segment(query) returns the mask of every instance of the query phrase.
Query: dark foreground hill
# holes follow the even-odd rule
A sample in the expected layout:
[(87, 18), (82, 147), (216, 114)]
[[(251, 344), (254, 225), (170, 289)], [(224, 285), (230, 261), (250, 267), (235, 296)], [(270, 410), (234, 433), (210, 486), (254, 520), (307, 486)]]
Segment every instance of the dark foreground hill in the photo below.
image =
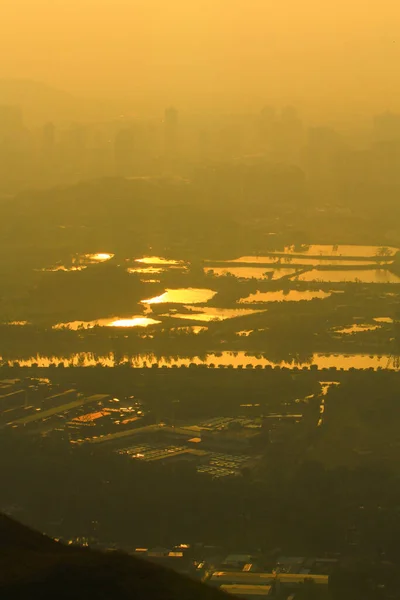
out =
[(44, 599), (100, 599), (120, 600), (128, 599), (145, 600), (220, 600), (225, 597), (220, 592), (155, 565), (124, 554), (114, 553), (102, 553), (83, 548), (65, 546), (12, 520), (4, 515), (0, 515), (0, 598), (6, 600), (37, 598)]

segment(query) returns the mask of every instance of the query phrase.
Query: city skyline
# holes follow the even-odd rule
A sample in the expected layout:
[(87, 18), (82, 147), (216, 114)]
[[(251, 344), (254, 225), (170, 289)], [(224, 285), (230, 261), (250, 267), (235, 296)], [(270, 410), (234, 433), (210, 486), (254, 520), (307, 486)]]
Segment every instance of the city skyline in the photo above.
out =
[(400, 8), (394, 0), (383, 0), (366, 7), (361, 0), (339, 1), (327, 7), (314, 0), (287, 0), (279, 4), (258, 0), (229, 2), (225, 0), (181, 1), (104, 0), (100, 3), (89, 0), (74, 0), (67, 3), (38, 0), (34, 5), (28, 0), (16, 0), (0, 8), (0, 15), (5, 31), (0, 41), (0, 78), (25, 78), (41, 81), (74, 94), (115, 101), (129, 96), (140, 109), (180, 104), (186, 108), (214, 110), (231, 104), (234, 111), (241, 107), (248, 110), (265, 101), (296, 104), (305, 112), (342, 115), (349, 111), (355, 116), (388, 108), (392, 110), (400, 109), (400, 89), (395, 75), (400, 56), (397, 29), (400, 17)]

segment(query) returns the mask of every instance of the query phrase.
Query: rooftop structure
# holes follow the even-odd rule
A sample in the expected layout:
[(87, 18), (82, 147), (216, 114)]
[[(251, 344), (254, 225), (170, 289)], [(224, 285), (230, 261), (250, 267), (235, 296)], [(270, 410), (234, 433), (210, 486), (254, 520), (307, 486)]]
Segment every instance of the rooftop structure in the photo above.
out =
[(226, 557), (223, 562), (224, 564), (242, 566), (252, 562), (252, 556), (247, 554), (231, 554)]
[(37, 412), (25, 418), (14, 421), (12, 425), (25, 425), (46, 419), (47, 418), (59, 414), (66, 413), (81, 406), (89, 404), (94, 404), (108, 399), (110, 396), (103, 394), (98, 394), (76, 400), (64, 405), (59, 406), (59, 405), (47, 410)]
[(306, 581), (312, 580), (314, 583), (328, 585), (328, 575), (305, 573), (299, 574), (283, 573), (270, 573), (240, 572), (218, 571), (213, 573), (208, 583), (211, 585), (219, 587), (226, 585), (272, 585), (274, 582), (283, 585), (295, 585), (304, 583)]
[(223, 585), (272, 585), (276, 578), (276, 574), (272, 573), (263, 573), (241, 572), (218, 571), (213, 573), (208, 583), (214, 586), (219, 587)]
[(271, 593), (272, 586), (266, 585), (222, 585), (220, 589), (226, 593), (237, 597), (246, 599), (250, 598), (255, 600), (257, 598), (263, 598), (270, 595)]
[(44, 399), (44, 403), (48, 404), (53, 406), (58, 405), (65, 403), (66, 399), (70, 398), (75, 400), (77, 397), (77, 390), (75, 389), (70, 389), (64, 391), (45, 398)]
[[(21, 406), (25, 403), (26, 395), (24, 390), (18, 390), (14, 391), (11, 391), (7, 393), (0, 394), (0, 410), (4, 410), (8, 408), (13, 408)], [(0, 387), (1, 392), (2, 391)]]

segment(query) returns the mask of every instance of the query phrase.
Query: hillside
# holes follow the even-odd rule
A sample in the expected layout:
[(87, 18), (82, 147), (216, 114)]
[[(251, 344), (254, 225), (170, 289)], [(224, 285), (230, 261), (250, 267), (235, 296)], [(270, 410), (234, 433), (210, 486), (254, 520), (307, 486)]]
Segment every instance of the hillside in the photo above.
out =
[(39, 81), (24, 79), (0, 78), (0, 105), (18, 105), (22, 110), (25, 124), (29, 127), (38, 126), (53, 120), (55, 123), (87, 120), (91, 121), (113, 114), (113, 109), (105, 103), (75, 96), (66, 91), (58, 89)]
[(9, 600), (36, 597), (43, 599), (51, 598), (98, 599), (139, 599), (166, 600), (172, 599), (211, 600), (224, 598), (219, 592), (155, 565), (123, 554), (115, 553), (106, 554), (83, 548), (65, 546), (16, 522), (1, 514), (0, 519), (0, 597)]

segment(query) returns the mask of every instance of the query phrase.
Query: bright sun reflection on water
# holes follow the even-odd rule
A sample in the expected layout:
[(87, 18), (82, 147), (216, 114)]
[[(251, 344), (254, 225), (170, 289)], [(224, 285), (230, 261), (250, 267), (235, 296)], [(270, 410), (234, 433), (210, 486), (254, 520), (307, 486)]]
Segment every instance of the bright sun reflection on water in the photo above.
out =
[(96, 253), (92, 254), (88, 254), (84, 255), (84, 258), (94, 262), (104, 262), (109, 260), (114, 257), (114, 254), (104, 253)]
[(67, 267), (63, 265), (56, 265), (56, 266), (48, 268), (40, 269), (41, 271), (48, 272), (68, 272), (81, 271), (87, 268), (85, 265)]
[(133, 268), (128, 268), (127, 271), (129, 273), (150, 274), (157, 274), (162, 273), (164, 269), (150, 266), (151, 267)]
[(261, 311), (249, 309), (228, 309), (209, 307), (204, 307), (202, 310), (185, 313), (176, 313), (169, 315), (174, 318), (206, 322), (221, 321), (232, 318), (250, 315)]
[(182, 264), (182, 261), (179, 261), (171, 259), (166, 259), (162, 257), (156, 257), (152, 256), (154, 257), (144, 257), (140, 259), (136, 259), (136, 262), (143, 263), (141, 264), (156, 265), (166, 265), (164, 266), (173, 265), (177, 265)]
[[(354, 369), (375, 369), (379, 368), (398, 370), (388, 355), (369, 355), (350, 354), (346, 355), (340, 354), (313, 354), (308, 363), (297, 362), (273, 362), (261, 356), (251, 355), (242, 351), (237, 352), (224, 352), (217, 354), (213, 353), (207, 354), (204, 359), (197, 356), (189, 358), (177, 358), (167, 357), (159, 358), (151, 354), (138, 355), (134, 357), (124, 357), (124, 362), (136, 368), (148, 367), (157, 363), (159, 367), (188, 366), (192, 363), (198, 364), (214, 365), (215, 367), (231, 365), (235, 367), (251, 365), (253, 367), (277, 366), (291, 368), (295, 366), (309, 368), (313, 364), (319, 369), (328, 369), (332, 367), (345, 370)], [(47, 367), (51, 364), (57, 364), (61, 363), (66, 367), (73, 365), (85, 367), (94, 366), (99, 363), (105, 367), (115, 367), (115, 355), (98, 356), (91, 353), (82, 353), (65, 356), (49, 356), (37, 355), (27, 359), (15, 359), (21, 367), (31, 367), (34, 363), (41, 367)], [(12, 360), (8, 359), (7, 364), (13, 364)]]
[(364, 325), (354, 324), (350, 326), (340, 329), (336, 329), (336, 333), (341, 334), (347, 334), (360, 333), (368, 331), (374, 331), (380, 328), (380, 326), (378, 325)]
[[(370, 260), (354, 259), (330, 258), (326, 256), (321, 256), (318, 258), (312, 258), (304, 256), (297, 257), (290, 254), (284, 256), (243, 256), (237, 259), (230, 261), (223, 261), (227, 263), (233, 263), (259, 265), (268, 265), (279, 266), (287, 264), (294, 265), (327, 266), (376, 266), (377, 262), (371, 258)], [(394, 261), (386, 258), (382, 261), (386, 264), (390, 264)]]
[(400, 283), (400, 277), (394, 273), (384, 269), (364, 270), (320, 270), (314, 269), (303, 273), (292, 279), (298, 279), (299, 281), (314, 282), (326, 282), (331, 283), (344, 282), (367, 283), (378, 283), (382, 284), (395, 283)]
[(229, 275), (243, 279), (249, 279), (253, 278), (261, 280), (263, 279), (274, 280), (296, 273), (296, 269), (281, 268), (271, 269), (264, 267), (254, 267), (240, 266), (234, 267), (205, 267), (204, 272), (209, 275), (213, 275), (217, 277)]
[(279, 291), (269, 292), (262, 292), (258, 291), (239, 301), (241, 303), (253, 303), (272, 302), (295, 301), (309, 301), (315, 299), (324, 299), (329, 297), (332, 293), (321, 291), (323, 290), (315, 291), (310, 290), (306, 291), (290, 290), (287, 292), (280, 290)]
[(374, 318), (374, 322), (375, 321), (379, 323), (386, 323), (390, 324), (393, 323), (393, 319), (390, 317), (376, 317), (378, 318)]
[(180, 304), (198, 304), (207, 302), (216, 295), (215, 291), (207, 289), (185, 288), (180, 289), (167, 289), (164, 293), (159, 296), (141, 301), (144, 304), (179, 303)]
[(369, 257), (386, 258), (397, 254), (398, 248), (392, 247), (385, 247), (384, 249), (377, 246), (349, 245), (311, 245), (298, 248), (294, 246), (286, 246), (282, 252), (286, 254), (303, 254), (311, 256), (329, 256), (362, 257)]
[(146, 327), (152, 325), (160, 324), (161, 321), (146, 317), (131, 317), (133, 318), (119, 319), (113, 318), (94, 320), (96, 321), (75, 321), (67, 323), (61, 323), (54, 326), (53, 329), (69, 329), (73, 330), (84, 329), (90, 329), (97, 326), (102, 327), (118, 327), (122, 328), (135, 327)]
[(137, 317), (129, 319), (119, 319), (112, 322), (107, 325), (110, 327), (146, 327), (153, 324), (159, 324), (160, 321), (145, 317)]

